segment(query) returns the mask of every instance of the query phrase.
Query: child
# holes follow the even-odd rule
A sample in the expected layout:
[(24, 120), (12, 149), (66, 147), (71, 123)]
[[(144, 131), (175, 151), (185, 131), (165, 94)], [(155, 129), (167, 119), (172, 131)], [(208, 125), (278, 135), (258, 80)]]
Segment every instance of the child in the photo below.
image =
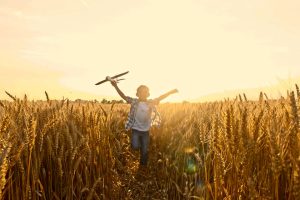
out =
[[(178, 92), (178, 90), (176, 89), (170, 91), (153, 100), (148, 100), (149, 95), (150, 95), (148, 86), (142, 85), (137, 88), (136, 96), (139, 98), (132, 98), (128, 96), (125, 96), (123, 92), (118, 88), (116, 81), (112, 80), (111, 83), (118, 93), (127, 103), (131, 104), (130, 111), (128, 115), (128, 119), (125, 126), (126, 130), (132, 130), (131, 145), (134, 150), (140, 150), (140, 166), (147, 166), (148, 155), (149, 133), (149, 128), (150, 130), (151, 123), (155, 122), (159, 116), (155, 106), (159, 104), (160, 101), (170, 95)], [(154, 112), (154, 117), (151, 116)], [(159, 118), (157, 124), (160, 120)]]

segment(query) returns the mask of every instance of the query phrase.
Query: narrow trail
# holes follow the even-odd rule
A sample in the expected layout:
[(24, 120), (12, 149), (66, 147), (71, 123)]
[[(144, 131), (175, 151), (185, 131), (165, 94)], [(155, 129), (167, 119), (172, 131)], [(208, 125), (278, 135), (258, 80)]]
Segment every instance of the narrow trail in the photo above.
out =
[(166, 191), (159, 187), (159, 179), (157, 171), (157, 162), (154, 157), (153, 145), (152, 147), (151, 143), (149, 149), (149, 154), (148, 163), (147, 167), (140, 167), (139, 162), (139, 151), (134, 151), (130, 149), (130, 144), (127, 140), (126, 149), (122, 154), (121, 162), (123, 162), (119, 164), (118, 177), (118, 188), (115, 195), (115, 199), (134, 200), (138, 199), (141, 200), (145, 199), (158, 200), (167, 199)]

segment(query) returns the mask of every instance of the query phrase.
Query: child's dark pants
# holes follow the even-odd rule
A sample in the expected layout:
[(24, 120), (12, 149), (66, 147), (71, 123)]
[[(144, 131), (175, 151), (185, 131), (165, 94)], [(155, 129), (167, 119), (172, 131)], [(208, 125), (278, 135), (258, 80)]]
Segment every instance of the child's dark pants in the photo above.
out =
[(147, 165), (148, 155), (149, 136), (149, 131), (141, 131), (133, 129), (132, 130), (131, 145), (134, 150), (140, 150), (140, 164), (143, 165)]

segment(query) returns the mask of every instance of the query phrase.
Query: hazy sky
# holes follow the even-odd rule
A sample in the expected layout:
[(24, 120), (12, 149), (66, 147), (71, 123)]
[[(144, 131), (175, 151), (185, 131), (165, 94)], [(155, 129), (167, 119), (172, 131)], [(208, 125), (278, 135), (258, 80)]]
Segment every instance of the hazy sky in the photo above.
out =
[(168, 98), (172, 101), (197, 98), (203, 95), (232, 89), (262, 87), (274, 84), (280, 79), (300, 76), (300, 1), (295, 0), (171, 0), (33, 0), (0, 0), (0, 74), (0, 99), (5, 98), (4, 89), (16, 95), (28, 94), (33, 99), (43, 98), (46, 89), (51, 97), (60, 99), (64, 96), (71, 98), (94, 99), (102, 96), (118, 96), (110, 84), (93, 85), (108, 75), (112, 75), (129, 70), (126, 80), (118, 84), (125, 94), (134, 96), (136, 88), (141, 84), (146, 84), (150, 87), (151, 97), (155, 97), (173, 88), (178, 88), (180, 93)]

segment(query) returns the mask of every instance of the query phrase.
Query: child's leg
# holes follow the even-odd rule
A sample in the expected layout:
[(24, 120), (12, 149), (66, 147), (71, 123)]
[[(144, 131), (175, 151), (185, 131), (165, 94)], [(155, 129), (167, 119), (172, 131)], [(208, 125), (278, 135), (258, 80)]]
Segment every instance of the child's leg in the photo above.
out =
[(139, 136), (140, 135), (138, 131), (133, 129), (132, 128), (131, 142), (131, 146), (133, 150), (139, 150), (139, 149), (141, 145), (140, 143)]
[(143, 165), (147, 165), (148, 156), (148, 152), (149, 138), (149, 131), (145, 131), (147, 132), (142, 132), (141, 135), (141, 145), (140, 160), (140, 164)]

